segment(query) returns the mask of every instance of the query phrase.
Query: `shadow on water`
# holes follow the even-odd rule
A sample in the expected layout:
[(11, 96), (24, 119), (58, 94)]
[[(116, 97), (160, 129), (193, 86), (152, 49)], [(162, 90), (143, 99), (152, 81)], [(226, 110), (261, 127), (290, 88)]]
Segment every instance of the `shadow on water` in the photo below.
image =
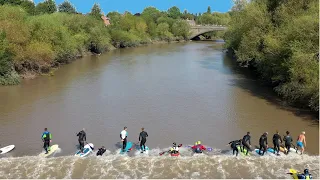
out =
[[(319, 114), (313, 112), (309, 110), (305, 109), (290, 107), (289, 103), (288, 103), (279, 97), (276, 92), (273, 91), (272, 87), (266, 85), (259, 81), (254, 72), (246, 68), (242, 68), (238, 66), (237, 62), (230, 57), (226, 52), (223, 52), (222, 59), (222, 65), (225, 68), (221, 68), (221, 61), (213, 61), (214, 57), (208, 57), (203, 60), (199, 62), (204, 69), (214, 70), (227, 75), (236, 75), (237, 78), (233, 78), (228, 82), (230, 86), (234, 86), (239, 87), (245, 90), (254, 96), (267, 100), (267, 102), (277, 106), (277, 108), (291, 112), (297, 116), (302, 118), (302, 119), (310, 122), (309, 126), (319, 126)], [(219, 45), (209, 46), (210, 48), (219, 49), (223, 48), (222, 44), (219, 43)], [(221, 57), (220, 52), (216, 55)]]
[(283, 110), (285, 110), (293, 113), (297, 116), (302, 118), (302, 119), (310, 122), (310, 118), (312, 123), (308, 126), (319, 126), (319, 115), (309, 110), (290, 107), (289, 103), (280, 98), (277, 94), (271, 87), (266, 85), (259, 81), (254, 72), (246, 68), (242, 68), (237, 65), (236, 61), (231, 58), (226, 54), (224, 54), (223, 59), (223, 66), (227, 68), (230, 72), (220, 69), (220, 72), (229, 74), (231, 72), (239, 77), (231, 80), (230, 79), (229, 86), (236, 86), (241, 88), (245, 90), (254, 96), (267, 100), (267, 102), (272, 104)]

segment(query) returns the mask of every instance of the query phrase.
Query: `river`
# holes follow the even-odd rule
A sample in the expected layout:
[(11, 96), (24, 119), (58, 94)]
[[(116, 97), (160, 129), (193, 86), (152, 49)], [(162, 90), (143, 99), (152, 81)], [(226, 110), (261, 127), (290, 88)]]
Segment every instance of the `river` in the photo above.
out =
[[(62, 67), (56, 71), (54, 76), (44, 76), (31, 80), (24, 80), (20, 85), (0, 87), (0, 146), (15, 144), (16, 149), (0, 158), (0, 178), (291, 178), (286, 173), (290, 167), (300, 170), (308, 167), (315, 178), (319, 178), (319, 135), (319, 124), (308, 115), (301, 114), (282, 105), (269, 89), (262, 86), (249, 76), (242, 73), (222, 49), (222, 42), (191, 42), (179, 44), (163, 44), (127, 49), (120, 49), (98, 56), (88, 56)], [(295, 140), (301, 131), (306, 131), (307, 146), (305, 155), (301, 156), (293, 153), (287, 156), (268, 156), (232, 157), (226, 144), (231, 141), (242, 138), (248, 130), (252, 134), (252, 145), (258, 145), (259, 136), (265, 131), (269, 132), (268, 141), (272, 145), (272, 137), (277, 129), (282, 136), (288, 129)], [(120, 130), (128, 126), (128, 141), (137, 142), (141, 127), (145, 128), (149, 135), (147, 145), (152, 149), (147, 157), (131, 151), (127, 156), (117, 155)], [(103, 145), (109, 150), (102, 157), (77, 158), (73, 156), (77, 143), (77, 134), (82, 128), (86, 128), (88, 142), (93, 143), (97, 149)], [(181, 157), (175, 158), (157, 155), (174, 143), (186, 145), (191, 144), (200, 139), (204, 145), (214, 148), (213, 152), (200, 156), (194, 156), (184, 147), (181, 151)], [(46, 126), (53, 135), (53, 144), (59, 144), (60, 150), (53, 158), (42, 159), (36, 156), (42, 151), (41, 134)]]

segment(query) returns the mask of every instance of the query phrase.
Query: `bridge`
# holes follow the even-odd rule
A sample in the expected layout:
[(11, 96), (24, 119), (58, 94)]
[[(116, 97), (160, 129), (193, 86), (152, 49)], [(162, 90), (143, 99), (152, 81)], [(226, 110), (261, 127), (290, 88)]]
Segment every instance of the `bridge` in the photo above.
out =
[(194, 25), (196, 26), (191, 26), (189, 39), (192, 39), (198, 36), (208, 32), (217, 31), (223, 31), (227, 29), (227, 27), (223, 26), (216, 25), (206, 26), (198, 25)]

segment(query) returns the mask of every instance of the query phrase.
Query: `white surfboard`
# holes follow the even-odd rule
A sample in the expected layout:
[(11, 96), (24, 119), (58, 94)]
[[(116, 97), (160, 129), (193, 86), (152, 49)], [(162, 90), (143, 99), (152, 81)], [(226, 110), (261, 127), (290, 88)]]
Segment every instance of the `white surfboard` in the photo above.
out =
[(77, 151), (75, 155), (76, 156), (80, 157), (84, 157), (91, 153), (92, 152), (94, 151), (91, 149), (91, 147), (94, 148), (94, 145), (91, 143), (87, 144), (84, 146), (84, 148), (83, 153), (80, 152), (80, 150)]
[(41, 157), (47, 157), (54, 153), (55, 151), (59, 149), (59, 148), (58, 144), (56, 144), (51, 146), (50, 147), (50, 151), (48, 151), (48, 154), (44, 154), (47, 152), (44, 151), (38, 155)]
[(15, 148), (15, 145), (11, 145), (4, 147), (0, 149), (0, 154), (4, 154), (9, 152)]

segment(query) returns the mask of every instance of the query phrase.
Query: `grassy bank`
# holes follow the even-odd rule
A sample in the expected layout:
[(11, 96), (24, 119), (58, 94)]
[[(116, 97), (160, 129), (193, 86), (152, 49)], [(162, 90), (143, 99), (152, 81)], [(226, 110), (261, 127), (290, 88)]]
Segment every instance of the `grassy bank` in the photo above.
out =
[(226, 47), (233, 52), (239, 63), (255, 71), (259, 77), (267, 84), (271, 85), (278, 94), (293, 105), (302, 108), (308, 108), (315, 112), (319, 112), (319, 16), (318, 1), (314, 0), (295, 0), (291, 1), (281, 0), (277, 1), (271, 0), (256, 0), (249, 3), (243, 1), (239, 1), (231, 14), (231, 19), (228, 30), (225, 35)]

